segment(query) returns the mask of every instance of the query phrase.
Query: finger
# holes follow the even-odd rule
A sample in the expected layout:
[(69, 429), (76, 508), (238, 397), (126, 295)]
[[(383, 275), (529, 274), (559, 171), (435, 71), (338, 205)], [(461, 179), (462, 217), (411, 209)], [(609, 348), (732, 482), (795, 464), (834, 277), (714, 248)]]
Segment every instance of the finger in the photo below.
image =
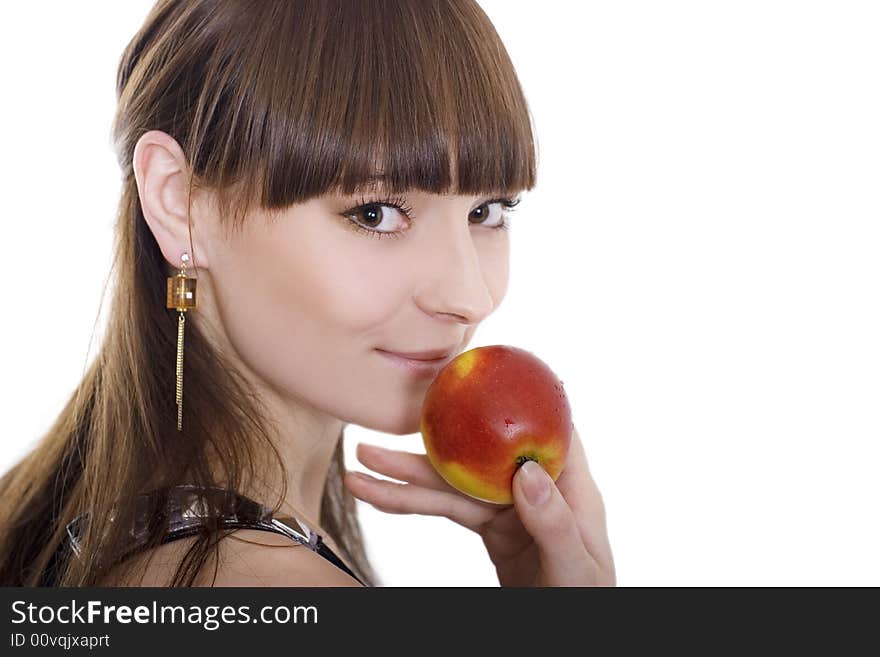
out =
[(456, 492), (436, 471), (428, 459), (427, 455), (387, 449), (379, 446), (365, 443), (358, 443), (356, 450), (356, 455), (359, 461), (371, 470), (398, 480), (441, 491)]
[(592, 555), (608, 570), (613, 569), (613, 559), (607, 531), (606, 512), (602, 496), (589, 470), (584, 447), (576, 429), (573, 429), (569, 450), (563, 471), (556, 480), (556, 486), (574, 515), (583, 541)]
[(600, 575), (600, 568), (586, 548), (574, 514), (552, 479), (540, 465), (533, 461), (526, 461), (515, 473), (513, 485), (514, 505), (521, 522), (538, 547), (542, 569), (550, 586), (572, 585), (588, 586), (595, 585)]
[(573, 428), (569, 448), (562, 472), (556, 480), (556, 485), (571, 506), (593, 514), (604, 515), (604, 505), (601, 495), (589, 469), (584, 447), (576, 428)]
[(456, 492), (440, 491), (407, 483), (403, 484), (375, 478), (363, 473), (349, 471), (344, 478), (344, 484), (354, 496), (387, 513), (428, 515), (445, 517), (469, 529), (475, 531), (492, 517), (496, 511)]

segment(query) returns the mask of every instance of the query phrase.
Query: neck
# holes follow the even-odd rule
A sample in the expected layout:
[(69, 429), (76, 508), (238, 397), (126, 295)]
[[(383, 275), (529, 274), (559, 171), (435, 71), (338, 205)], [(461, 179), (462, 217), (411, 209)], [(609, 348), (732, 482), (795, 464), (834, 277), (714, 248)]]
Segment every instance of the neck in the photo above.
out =
[[(203, 313), (198, 319), (201, 328), (225, 357), (229, 358), (248, 381), (265, 410), (271, 439), (285, 469), (287, 489), (278, 514), (298, 516), (316, 528), (320, 528), (322, 497), (335, 450), (346, 422), (316, 408), (307, 402), (275, 387), (263, 380), (245, 364), (221, 331), (217, 331), (208, 314)], [(283, 482), (279, 478), (275, 452), (267, 448), (265, 453), (257, 454), (257, 481), (244, 483), (244, 490), (237, 491), (262, 504), (273, 505), (281, 495)]]
[[(278, 399), (267, 405), (275, 411), (277, 432), (273, 439), (286, 472), (287, 491), (278, 514), (300, 516), (315, 527), (319, 527), (321, 515), (323, 493), (336, 448), (345, 424), (342, 420), (327, 415), (301, 403)], [(264, 480), (257, 483), (253, 498), (265, 504), (273, 502), (281, 495), (282, 481)], [(265, 468), (264, 473), (275, 473), (277, 468)]]

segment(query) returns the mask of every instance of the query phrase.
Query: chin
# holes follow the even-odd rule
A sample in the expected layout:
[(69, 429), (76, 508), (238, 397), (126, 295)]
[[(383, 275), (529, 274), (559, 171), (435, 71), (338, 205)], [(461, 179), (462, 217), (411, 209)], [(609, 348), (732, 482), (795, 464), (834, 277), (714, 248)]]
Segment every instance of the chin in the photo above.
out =
[(407, 411), (405, 415), (401, 417), (386, 417), (385, 421), (374, 427), (375, 430), (394, 435), (407, 435), (419, 432), (420, 409), (416, 409), (411, 411)]
[(395, 435), (405, 435), (420, 433), (420, 426), (421, 408), (423, 397), (420, 397), (416, 404), (411, 401), (398, 404), (377, 404), (364, 414), (356, 413), (346, 414), (344, 421), (374, 431)]

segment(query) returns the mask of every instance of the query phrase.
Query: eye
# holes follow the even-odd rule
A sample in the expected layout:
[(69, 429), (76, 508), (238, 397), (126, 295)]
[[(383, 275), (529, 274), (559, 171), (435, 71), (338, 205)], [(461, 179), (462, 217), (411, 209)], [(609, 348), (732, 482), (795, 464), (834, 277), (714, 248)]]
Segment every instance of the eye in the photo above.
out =
[(342, 214), (348, 221), (349, 226), (355, 230), (373, 237), (382, 238), (386, 237), (399, 238), (405, 229), (401, 229), (396, 225), (400, 223), (394, 219), (402, 213), (409, 218), (412, 212), (412, 208), (406, 204), (405, 198), (400, 197), (385, 198), (368, 201), (362, 198), (359, 205), (348, 210)]
[(474, 223), (496, 229), (505, 228), (508, 224), (508, 217), (501, 208), (511, 211), (519, 204), (520, 199), (513, 200), (508, 198), (499, 198), (486, 201), (472, 211), (469, 219)]

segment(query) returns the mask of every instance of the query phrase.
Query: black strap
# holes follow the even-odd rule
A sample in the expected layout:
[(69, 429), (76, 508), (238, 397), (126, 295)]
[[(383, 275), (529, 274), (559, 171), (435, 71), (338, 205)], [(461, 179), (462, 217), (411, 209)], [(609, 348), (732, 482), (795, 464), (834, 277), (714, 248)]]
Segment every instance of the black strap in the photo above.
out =
[[(267, 531), (283, 535), (308, 547), (365, 586), (367, 585), (324, 543), (322, 536), (296, 519), (292, 518), (299, 527), (295, 527), (284, 518), (274, 518), (271, 508), (260, 504), (234, 491), (217, 487), (198, 487), (189, 483), (152, 491), (139, 495), (136, 501), (136, 519), (134, 528), (130, 531), (132, 538), (130, 545), (115, 562), (120, 562), (144, 548), (157, 524), (167, 522), (167, 528), (161, 542), (163, 544), (202, 532), (207, 519), (215, 518), (222, 529), (253, 529)], [(81, 526), (87, 519), (87, 514), (83, 514), (67, 525), (69, 547), (75, 555), (79, 553), (78, 537)]]

